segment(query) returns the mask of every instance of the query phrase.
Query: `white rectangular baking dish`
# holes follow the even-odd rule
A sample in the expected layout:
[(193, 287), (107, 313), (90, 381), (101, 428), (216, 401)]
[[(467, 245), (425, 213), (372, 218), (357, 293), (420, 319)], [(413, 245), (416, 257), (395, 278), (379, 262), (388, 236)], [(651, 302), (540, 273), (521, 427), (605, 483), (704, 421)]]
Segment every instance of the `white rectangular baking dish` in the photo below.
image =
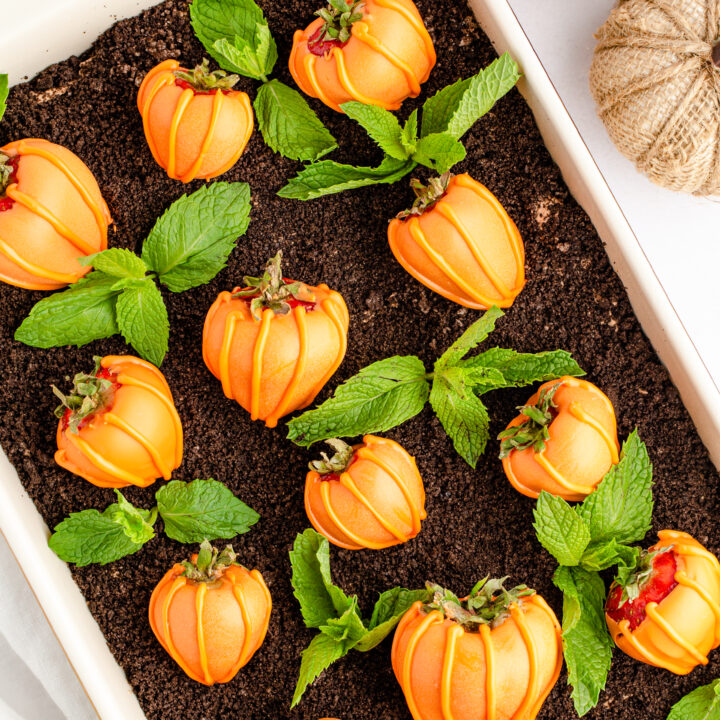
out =
[[(532, 109), (546, 143), (574, 196), (589, 214), (607, 248), (608, 255), (626, 287), (638, 319), (670, 373), (716, 465), (720, 465), (720, 395), (620, 209), (506, 0), (470, 0), (470, 4), (483, 28), (499, 52), (510, 51), (524, 73), (519, 87)], [(121, 668), (115, 661), (68, 568), (47, 547), (48, 530), (5, 455), (0, 452), (0, 530), (6, 538), (79, 679), (102, 720), (143, 720), (144, 716)], [(28, 0), (5, 9), (4, 27), (12, 29), (0, 48), (0, 68), (10, 74), (11, 84), (32, 76), (49, 64), (85, 50), (98, 35), (120, 17), (128, 17), (154, 4), (154, 0)]]

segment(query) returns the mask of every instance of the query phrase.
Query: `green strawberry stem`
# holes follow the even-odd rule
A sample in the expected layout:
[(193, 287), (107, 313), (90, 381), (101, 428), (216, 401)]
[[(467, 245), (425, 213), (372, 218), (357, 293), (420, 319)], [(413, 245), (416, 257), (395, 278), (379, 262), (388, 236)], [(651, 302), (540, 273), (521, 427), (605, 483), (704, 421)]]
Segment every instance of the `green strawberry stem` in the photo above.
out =
[(233, 550), (232, 546), (228, 545), (220, 552), (212, 546), (208, 540), (204, 540), (201, 544), (195, 561), (185, 561), (181, 563), (186, 570), (181, 575), (197, 582), (213, 582), (219, 579), (227, 568), (236, 563), (236, 554)]
[(427, 612), (438, 610), (447, 618), (459, 624), (468, 632), (478, 632), (481, 625), (489, 625), (494, 628), (502, 624), (509, 615), (511, 605), (521, 605), (523, 598), (533, 595), (535, 591), (522, 584), (508, 590), (503, 586), (507, 578), (491, 579), (487, 577), (477, 583), (467, 598), (461, 600), (451, 592), (435, 584), (427, 583), (426, 587), (432, 594), (432, 599), (422, 607)]
[(220, 69), (210, 72), (208, 59), (204, 58), (201, 64), (197, 65), (192, 72), (178, 71), (174, 72), (175, 77), (188, 83), (197, 91), (202, 93), (214, 90), (231, 90), (239, 80), (239, 75), (228, 75), (225, 71)]
[(520, 451), (533, 447), (536, 454), (544, 451), (546, 442), (549, 438), (549, 426), (557, 414), (553, 412), (557, 407), (553, 398), (561, 383), (557, 383), (540, 391), (537, 402), (533, 405), (518, 406), (516, 409), (526, 416), (526, 420), (501, 432), (498, 437), (501, 442), (499, 459), (507, 457), (514, 449)]
[(340, 474), (346, 471), (353, 459), (354, 455), (354, 451), (353, 447), (341, 440), (336, 438), (332, 438), (325, 441), (335, 450), (335, 454), (330, 458), (327, 453), (321, 452), (322, 459), (309, 462), (310, 469), (316, 471), (321, 475), (332, 474)]
[(329, 0), (327, 7), (315, 12), (324, 22), (319, 35), (314, 40), (315, 44), (334, 40), (344, 44), (350, 39), (352, 24), (363, 17), (361, 10), (365, 0), (355, 0), (349, 3), (344, 0)]
[(447, 190), (449, 183), (453, 176), (449, 171), (440, 176), (429, 180), (427, 185), (423, 185), (421, 181), (415, 178), (411, 179), (410, 184), (416, 197), (416, 199), (411, 208), (398, 213), (396, 217), (402, 219), (414, 215), (421, 215), (428, 210), (443, 197)]
[(13, 168), (10, 162), (10, 157), (4, 153), (0, 152), (0, 196), (4, 195), (7, 188), (11, 183), (11, 178), (13, 174)]
[(634, 565), (621, 568), (615, 581), (622, 589), (621, 597), (618, 607), (622, 607), (626, 602), (636, 600), (652, 577), (655, 558), (659, 555), (673, 550), (674, 545), (671, 545), (654, 550), (644, 550), (639, 553)]

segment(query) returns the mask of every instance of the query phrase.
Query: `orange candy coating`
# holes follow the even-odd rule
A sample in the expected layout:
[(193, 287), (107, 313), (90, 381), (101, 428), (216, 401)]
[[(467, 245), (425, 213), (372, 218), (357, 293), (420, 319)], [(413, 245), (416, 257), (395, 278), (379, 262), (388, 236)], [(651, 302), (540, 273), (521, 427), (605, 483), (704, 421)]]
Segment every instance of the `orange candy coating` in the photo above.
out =
[(677, 563), (675, 581), (679, 584), (659, 603), (647, 603), (646, 618), (632, 631), (627, 620), (616, 622), (606, 613), (607, 625), (616, 644), (625, 653), (642, 662), (666, 669), (675, 674), (686, 675), (699, 665), (706, 665), (708, 652), (720, 645), (720, 564), (717, 558), (686, 532), (663, 530), (658, 533), (659, 541), (651, 550), (672, 546)]
[(362, 444), (355, 447), (353, 459), (347, 470), (339, 475), (321, 475), (312, 469), (307, 475), (305, 489), (305, 506), (308, 517), (313, 527), (335, 545), (349, 549), (380, 549), (403, 543), (415, 537), (421, 529), (421, 521), (426, 518), (424, 486), (413, 457), (397, 443), (389, 439), (366, 435)]
[(279, 315), (269, 308), (262, 309), (262, 320), (252, 317), (249, 301), (238, 297), (227, 291), (221, 293), (208, 312), (203, 329), (203, 356), (206, 366), (215, 377), (221, 380), (224, 394), (237, 402), (250, 413), (253, 420), (262, 419), (268, 427), (275, 427), (281, 417), (310, 404), (341, 363), (345, 354), (349, 317), (346, 305), (341, 295), (323, 284), (309, 289), (315, 296), (315, 306), (311, 311), (300, 305), (292, 308), (287, 315)]
[[(502, 461), (506, 476), (515, 489), (529, 497), (537, 498), (542, 490), (570, 501), (579, 501), (591, 493), (611, 467), (619, 458), (619, 447), (614, 409), (606, 395), (590, 382), (578, 378), (566, 377), (544, 383), (529, 400), (528, 405), (534, 405), (543, 389), (561, 383), (553, 398), (557, 406), (557, 415), (548, 427), (549, 436), (543, 453), (536, 453), (532, 447), (521, 451), (513, 450)], [(528, 418), (520, 414), (507, 427), (514, 427)]]
[(229, 566), (218, 580), (211, 582), (198, 582), (182, 576), (184, 565), (176, 564), (161, 580), (152, 593), (149, 608), (150, 626), (161, 645), (191, 679), (206, 685), (229, 682), (262, 645), (267, 631), (272, 607), (271, 597), (260, 572), (235, 565)]
[(350, 38), (344, 45), (335, 47), (321, 55), (315, 55), (308, 49), (308, 42), (324, 23), (319, 17), (305, 29), (295, 31), (289, 63), (290, 72), (298, 86), (305, 94), (319, 99), (333, 109), (342, 112), (340, 105), (352, 100), (396, 111), (407, 97), (416, 97), (421, 91), (420, 85), (427, 80), (436, 60), (433, 44), (413, 0), (366, 0), (359, 10), (363, 15), (362, 19), (353, 23)]
[(107, 229), (112, 220), (95, 178), (82, 160), (66, 148), (42, 139), (23, 139), (0, 147), (0, 151), (11, 158), (19, 158), (15, 180), (6, 189), (6, 196), (14, 201), (12, 207), (0, 213), (0, 280), (24, 288), (36, 290), (53, 290), (75, 282), (91, 269), (79, 264), (77, 258), (107, 249)]
[(459, 625), (435, 609), (426, 614), (420, 602), (416, 602), (401, 619), (394, 636), (392, 651), (392, 666), (414, 720), (475, 720), (512, 719), (533, 720), (557, 681), (563, 661), (561, 631), (557, 618), (542, 598), (535, 594), (510, 607), (511, 616), (492, 630), (488, 625), (480, 625), (480, 632), (467, 632)]
[(107, 356), (101, 359), (101, 367), (116, 375), (115, 380), (118, 384), (111, 407), (96, 413), (75, 433), (68, 427), (63, 429), (64, 420), (58, 422), (56, 462), (65, 469), (100, 487), (122, 488), (131, 485), (146, 487), (159, 478), (170, 479), (172, 471), (180, 465), (183, 451), (182, 426), (173, 402), (171, 391), (162, 373), (153, 364), (132, 356)]
[(522, 289), (525, 282), (523, 241), (515, 224), (497, 199), (485, 186), (464, 173), (451, 178), (446, 193), (421, 215), (411, 215), (404, 219), (393, 218), (388, 227), (388, 238), (391, 250), (400, 264), (417, 280), (432, 290), (457, 303), (475, 309), (486, 309), (492, 306), (509, 307)]
[(137, 99), (138, 109), (142, 116), (145, 135), (154, 159), (167, 173), (169, 177), (186, 183), (196, 179), (210, 179), (225, 173), (238, 161), (253, 131), (254, 117), (249, 97), (246, 93), (233, 90), (199, 94), (190, 88), (184, 88), (175, 84), (175, 71), (189, 72), (175, 60), (166, 60), (149, 71), (142, 82)]

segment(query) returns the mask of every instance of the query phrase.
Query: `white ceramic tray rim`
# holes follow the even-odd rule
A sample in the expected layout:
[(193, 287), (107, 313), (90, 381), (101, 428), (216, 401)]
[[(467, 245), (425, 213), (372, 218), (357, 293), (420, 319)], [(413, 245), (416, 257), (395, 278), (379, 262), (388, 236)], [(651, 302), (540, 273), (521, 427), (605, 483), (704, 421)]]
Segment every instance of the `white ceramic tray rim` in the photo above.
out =
[[(508, 50), (521, 66), (523, 77), (519, 88), (530, 105), (548, 147), (574, 196), (589, 214), (607, 248), (608, 255), (626, 287), (638, 319), (668, 369), (716, 465), (720, 464), (720, 394), (625, 218), (507, 1), (503, 0), (470, 0), (470, 5), (499, 53)], [(145, 717), (120, 667), (115, 661), (68, 568), (47, 548), (48, 529), (22, 486), (16, 472), (4, 454), (0, 453), (0, 529), (6, 538), (53, 629), (99, 716), (104, 720), (141, 720)], [(13, 31), (4, 34), (0, 55), (0, 69), (9, 73), (12, 84), (34, 75), (49, 64), (86, 50), (95, 38), (120, 17), (128, 17), (156, 3), (150, 0), (26, 0), (22, 3), (5, 3), (4, 27)]]

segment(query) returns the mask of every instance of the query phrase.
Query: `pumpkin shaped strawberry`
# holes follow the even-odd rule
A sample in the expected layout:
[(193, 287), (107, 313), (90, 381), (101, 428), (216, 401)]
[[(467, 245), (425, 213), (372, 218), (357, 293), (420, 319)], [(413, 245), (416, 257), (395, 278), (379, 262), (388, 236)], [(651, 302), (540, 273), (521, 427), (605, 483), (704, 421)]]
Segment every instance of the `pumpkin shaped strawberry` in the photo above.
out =
[(107, 249), (107, 229), (112, 220), (95, 178), (85, 164), (70, 150), (42, 139), (25, 139), (10, 143), (0, 148), (0, 280), (24, 288), (36, 290), (53, 290), (76, 281), (91, 269), (78, 263), (78, 258)]
[(272, 605), (271, 596), (259, 570), (250, 571), (236, 562), (236, 555), (229, 545), (220, 553), (204, 540), (198, 554), (193, 556), (189, 562), (178, 563), (165, 574), (152, 593), (149, 608), (150, 626), (161, 645), (190, 678), (206, 685), (229, 682), (262, 645), (268, 628)]
[(290, 71), (299, 88), (306, 94), (319, 99), (333, 109), (342, 112), (340, 105), (352, 100), (393, 110), (398, 109), (406, 98), (419, 96), (422, 84), (427, 80), (436, 60), (433, 44), (415, 4), (410, 0), (331, 0), (326, 8), (317, 12), (318, 18), (305, 29), (295, 31), (289, 63)]
[(313, 287), (282, 278), (280, 252), (267, 263), (265, 274), (261, 278), (244, 277), (246, 287), (220, 293), (206, 316), (203, 333), (203, 358), (210, 372), (221, 381), (224, 394), (237, 402), (250, 413), (253, 420), (261, 419), (270, 427), (275, 427), (282, 416), (309, 405), (342, 362), (346, 349), (346, 337), (349, 319), (347, 308), (341, 295), (323, 284)]
[(69, 396), (52, 387), (61, 402), (55, 413), (59, 418), (55, 459), (60, 466), (100, 487), (120, 488), (130, 485), (146, 487), (160, 477), (168, 480), (181, 461), (183, 452), (183, 436), (181, 423), (168, 384), (162, 374), (153, 364), (132, 356), (108, 356), (96, 359), (95, 369), (91, 374), (79, 373), (75, 375), (73, 389)]
[(582, 379), (566, 376), (542, 385), (525, 406), (518, 408), (521, 412), (498, 437), (501, 441), (500, 456), (506, 476), (515, 489), (527, 496), (537, 498), (542, 490), (570, 501), (579, 501), (592, 492), (608, 471), (619, 459), (619, 447), (614, 409), (609, 399), (594, 385)]
[(611, 634), (617, 646), (633, 658), (680, 675), (690, 673), (696, 666), (708, 664), (707, 654), (720, 644), (720, 564), (717, 558), (687, 533), (669, 530), (658, 532), (659, 542), (639, 556), (636, 566), (628, 570), (621, 579), (611, 586), (606, 605), (606, 620)]
[(414, 278), (432, 290), (457, 303), (475, 309), (487, 309), (492, 306), (509, 307), (524, 286), (524, 245), (516, 226), (495, 196), (484, 186), (465, 173), (454, 176), (448, 173), (430, 181), (426, 187), (414, 179), (411, 184), (418, 198), (412, 208), (391, 221), (388, 227), (388, 238), (391, 250), (398, 261)]
[(461, 600), (452, 593), (437, 586), (428, 586), (434, 593), (430, 603), (416, 602), (403, 616), (395, 632), (392, 649), (392, 666), (414, 720), (495, 720), (499, 718), (533, 720), (557, 681), (563, 662), (561, 630), (555, 614), (542, 598), (524, 585), (506, 591), (501, 580), (486, 579), (478, 583), (469, 596)]
[(305, 485), (305, 506), (308, 517), (314, 528), (334, 544), (349, 549), (380, 549), (406, 542), (417, 535), (426, 516), (424, 486), (413, 457), (397, 443), (389, 439), (366, 435), (360, 445), (352, 447), (337, 438), (327, 441), (337, 452), (331, 459), (323, 453), (323, 460), (311, 462)]
[(250, 101), (247, 93), (231, 90), (239, 78), (219, 70), (210, 72), (207, 59), (192, 71), (182, 67), (176, 60), (166, 60), (155, 67), (146, 75), (140, 87), (137, 102), (143, 121), (145, 136), (155, 161), (165, 170), (170, 178), (186, 183), (196, 179), (209, 179), (225, 173), (238, 161), (253, 131), (254, 118)]

